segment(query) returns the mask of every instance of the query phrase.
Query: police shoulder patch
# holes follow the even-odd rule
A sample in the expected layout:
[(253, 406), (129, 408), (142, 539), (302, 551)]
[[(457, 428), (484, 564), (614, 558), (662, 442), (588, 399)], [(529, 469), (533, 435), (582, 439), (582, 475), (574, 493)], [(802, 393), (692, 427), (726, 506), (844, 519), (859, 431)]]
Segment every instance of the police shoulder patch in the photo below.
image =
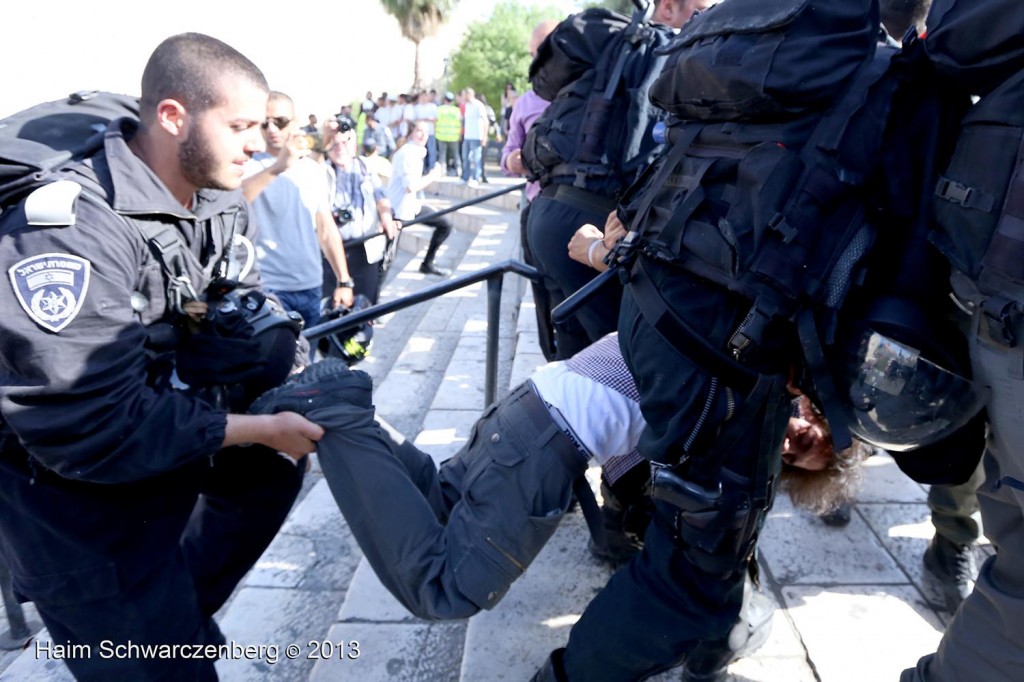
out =
[(9, 268), (9, 276), (16, 296), (21, 306), (35, 323), (45, 330), (56, 333), (64, 329), (79, 313), (86, 297), (90, 278), (91, 262), (83, 258), (65, 253), (47, 253), (24, 259)]

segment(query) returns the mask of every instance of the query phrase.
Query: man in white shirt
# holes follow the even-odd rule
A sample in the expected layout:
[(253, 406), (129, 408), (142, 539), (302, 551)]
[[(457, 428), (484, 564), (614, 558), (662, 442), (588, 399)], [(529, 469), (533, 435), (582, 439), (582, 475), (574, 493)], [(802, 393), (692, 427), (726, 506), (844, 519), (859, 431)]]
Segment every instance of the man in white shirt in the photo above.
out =
[(475, 183), (481, 181), (483, 160), (482, 147), (489, 124), (486, 108), (475, 96), (475, 91), (471, 88), (467, 88), (463, 91), (464, 99), (464, 135), (462, 152), (463, 162), (463, 171), (462, 180)]
[(285, 93), (270, 92), (266, 119), (260, 124), (268, 152), (255, 154), (246, 166), (242, 189), (258, 225), (256, 252), (265, 288), (273, 292), (285, 307), (300, 314), (308, 327), (319, 322), (323, 264), (321, 252), (337, 278), (338, 285), (332, 296), (334, 306), (353, 304), (353, 284), (348, 269), (341, 238), (330, 212), (331, 200), (323, 168), (307, 156), (309, 151), (295, 121), (294, 103)]
[(435, 126), (438, 115), (438, 106), (427, 92), (421, 92), (415, 108), (415, 115), (418, 122), (423, 123), (427, 134), (426, 154), (424, 166), (424, 173), (429, 172), (434, 166), (437, 160), (437, 141), (435, 135)]
[[(427, 174), (423, 173), (424, 159), (426, 152), (427, 131), (424, 123), (418, 122), (412, 125), (407, 142), (397, 151), (392, 159), (393, 171), (387, 190), (387, 194), (398, 220), (407, 223), (418, 216), (437, 212), (433, 207), (422, 204), (418, 194), (433, 182), (446, 174), (441, 165), (433, 166)], [(449, 272), (434, 265), (434, 260), (441, 245), (451, 232), (452, 226), (446, 218), (438, 217), (423, 222), (434, 230), (423, 261), (419, 267), (420, 273), (441, 276), (448, 276)]]

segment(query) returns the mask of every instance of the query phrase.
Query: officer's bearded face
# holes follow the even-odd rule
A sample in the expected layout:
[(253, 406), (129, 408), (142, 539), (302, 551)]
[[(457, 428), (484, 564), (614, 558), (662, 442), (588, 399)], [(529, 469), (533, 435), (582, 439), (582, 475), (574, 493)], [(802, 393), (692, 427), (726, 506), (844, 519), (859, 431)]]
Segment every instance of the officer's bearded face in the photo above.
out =
[(264, 148), (259, 126), (265, 115), (268, 94), (259, 87), (244, 79), (231, 79), (230, 87), (224, 86), (227, 94), (225, 103), (208, 109), (190, 118), (190, 125), (178, 148), (179, 161), (184, 178), (194, 187), (227, 190), (237, 189), (241, 184), (244, 165), (254, 152)]

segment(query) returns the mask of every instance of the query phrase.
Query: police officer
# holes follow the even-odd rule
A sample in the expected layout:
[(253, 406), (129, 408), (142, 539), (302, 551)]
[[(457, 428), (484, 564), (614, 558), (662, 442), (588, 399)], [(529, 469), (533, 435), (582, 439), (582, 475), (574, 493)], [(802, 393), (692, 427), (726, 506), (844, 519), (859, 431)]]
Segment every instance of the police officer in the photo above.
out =
[[(570, 504), (573, 486), (592, 457), (608, 470), (628, 471), (645, 424), (638, 405), (639, 396), (612, 333), (568, 360), (542, 366), (531, 378), (485, 411), (461, 450), (437, 469), (430, 457), (374, 420), (369, 378), (339, 361), (321, 361), (259, 399), (251, 409), (260, 412), (294, 408), (327, 430), (318, 445), (319, 461), (336, 501), (380, 581), (413, 615), (428, 619), (464, 618), (495, 606), (552, 535)], [(808, 420), (792, 419), (785, 449), (787, 461), (804, 475), (823, 474), (815, 490), (828, 499), (849, 494), (848, 477), (832, 475), (848, 468), (860, 452), (834, 453), (823, 422), (811, 414)], [(771, 610), (751, 595), (741, 622), (748, 632), (702, 649), (699, 663), (687, 659), (687, 674), (716, 672), (742, 653), (753, 649), (767, 638)], [(587, 679), (619, 679), (600, 676)]]
[[(239, 188), (243, 164), (257, 145), (269, 91), (263, 74), (228, 44), (193, 32), (168, 38), (155, 49), (143, 73), (139, 120), (113, 120), (98, 154), (69, 168), (0, 218), (0, 261), (9, 287), (0, 300), (0, 413), (3, 421), (0, 484), (0, 551), (11, 569), (16, 594), (34, 602), (53, 639), (92, 654), (65, 658), (75, 677), (86, 680), (216, 679), (212, 656), (190, 657), (191, 646), (224, 642), (211, 617), (277, 532), (299, 489), (304, 467), (295, 463), (314, 447), (323, 430), (293, 412), (264, 417), (230, 413), (193, 390), (181, 390), (182, 383), (247, 377), (264, 366), (247, 337), (222, 339), (202, 330), (214, 301), (205, 295), (212, 272), (234, 245), (248, 250), (253, 230)], [(103, 642), (166, 645), (169, 658), (104, 658), (97, 647)], [(259, 285), (255, 269), (234, 269), (244, 291)], [(284, 364), (292, 365), (294, 343)]]

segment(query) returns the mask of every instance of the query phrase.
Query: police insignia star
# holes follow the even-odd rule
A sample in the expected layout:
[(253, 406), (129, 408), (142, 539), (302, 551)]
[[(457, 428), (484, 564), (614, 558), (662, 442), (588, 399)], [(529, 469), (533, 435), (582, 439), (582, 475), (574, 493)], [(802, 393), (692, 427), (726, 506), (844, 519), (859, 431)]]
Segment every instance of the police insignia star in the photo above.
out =
[(10, 267), (8, 272), (16, 296), (20, 304), (32, 320), (46, 331), (60, 332), (75, 318), (81, 309), (88, 289), (91, 269), (91, 262), (80, 257), (64, 253), (47, 253), (25, 259)]

